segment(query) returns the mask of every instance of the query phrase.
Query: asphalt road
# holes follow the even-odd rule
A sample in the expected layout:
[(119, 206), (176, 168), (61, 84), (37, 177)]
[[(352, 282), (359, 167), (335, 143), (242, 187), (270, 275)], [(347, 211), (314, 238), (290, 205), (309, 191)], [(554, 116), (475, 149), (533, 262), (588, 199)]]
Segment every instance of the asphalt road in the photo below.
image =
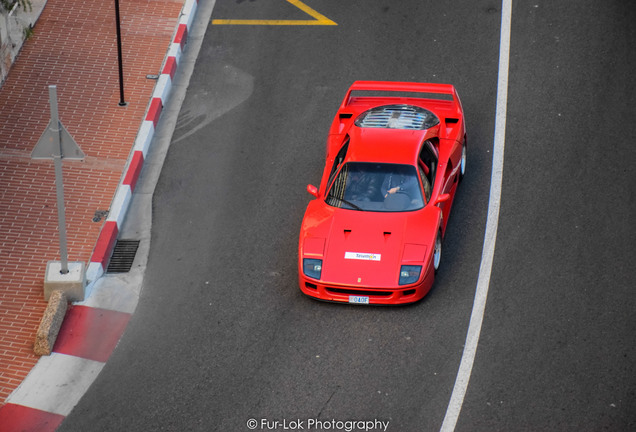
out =
[(476, 362), (458, 430), (522, 430), (623, 431), (636, 430), (636, 300), (634, 294), (636, 222), (635, 170), (631, 161), (636, 160), (634, 113), (636, 89), (632, 76), (636, 63), (635, 4), (624, 2), (583, 1), (579, 2), (514, 2), (508, 119), (501, 214), (489, 300)]
[[(339, 25), (209, 25), (154, 196), (151, 251), (139, 305), (121, 342), (92, 387), (60, 427), (61, 431), (249, 431), (248, 420), (256, 419), (256, 430), (307, 430), (310, 421), (388, 420), (387, 431), (436, 431), (442, 424), (461, 358), (480, 265), (489, 194), (494, 129), (501, 4), (497, 1), (456, 1), (305, 0), (306, 4)], [(626, 1), (587, 0), (561, 2), (515, 1), (513, 5), (507, 127), (501, 210), (488, 302), (474, 368), (456, 431), (626, 431), (636, 429), (635, 302), (632, 288), (636, 218), (634, 125), (636, 50), (636, 6)], [(358, 307), (320, 303), (304, 297), (297, 287), (296, 253), (299, 226), (309, 197), (304, 186), (320, 182), (327, 129), (348, 86), (358, 79), (445, 82), (456, 84), (466, 113), (469, 144), (468, 173), (459, 190), (446, 235), (442, 266), (433, 291), (419, 304), (395, 308)], [(292, 4), (282, 1), (216, 1), (214, 19), (313, 19)]]

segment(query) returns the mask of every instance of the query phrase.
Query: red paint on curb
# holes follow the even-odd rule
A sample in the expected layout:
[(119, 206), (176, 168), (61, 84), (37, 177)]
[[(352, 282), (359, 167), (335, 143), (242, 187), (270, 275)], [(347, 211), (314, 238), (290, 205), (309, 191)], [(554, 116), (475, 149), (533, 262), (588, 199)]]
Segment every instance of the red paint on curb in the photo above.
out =
[(116, 221), (106, 221), (101, 231), (91, 258), (91, 262), (99, 262), (105, 270), (113, 248), (116, 239), (118, 234), (118, 229)]
[(177, 57), (171, 56), (167, 58), (166, 62), (162, 71), (162, 74), (169, 74), (171, 80), (173, 79), (177, 69), (177, 65), (176, 58)]
[(131, 162), (128, 168), (125, 176), (123, 182), (124, 185), (129, 185), (131, 189), (131, 192), (134, 191), (136, 183), (138, 179), (144, 162), (143, 151), (135, 151), (132, 157)]
[(8, 403), (0, 408), (0, 432), (14, 432), (18, 431), (33, 432), (54, 432), (60, 425), (65, 417), (61, 415), (47, 412), (24, 406)]
[(70, 355), (101, 362), (106, 362), (116, 346), (127, 325), (131, 315), (127, 313), (77, 305), (72, 305), (67, 312), (53, 348), (54, 352)]
[(187, 24), (179, 24), (174, 40), (174, 43), (176, 43), (180, 44), (181, 50), (183, 50), (186, 43), (188, 31), (187, 26)]
[(155, 128), (156, 128), (163, 106), (162, 102), (160, 98), (155, 97), (152, 100), (146, 116), (145, 120), (152, 121)]

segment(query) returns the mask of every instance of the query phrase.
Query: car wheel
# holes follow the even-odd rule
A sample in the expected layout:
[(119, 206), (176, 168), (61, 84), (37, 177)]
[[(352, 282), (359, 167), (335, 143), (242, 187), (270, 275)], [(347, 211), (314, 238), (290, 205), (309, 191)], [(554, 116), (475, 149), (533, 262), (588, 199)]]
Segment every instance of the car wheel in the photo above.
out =
[(464, 139), (464, 142), (462, 146), (462, 150), (460, 162), (460, 167), (459, 180), (461, 181), (463, 178), (465, 174), (466, 168), (467, 150), (466, 143), (466, 139)]
[(439, 231), (436, 238), (435, 242), (433, 258), (433, 262), (435, 273), (439, 268), (441, 260), (442, 248), (442, 240), (441, 231)]

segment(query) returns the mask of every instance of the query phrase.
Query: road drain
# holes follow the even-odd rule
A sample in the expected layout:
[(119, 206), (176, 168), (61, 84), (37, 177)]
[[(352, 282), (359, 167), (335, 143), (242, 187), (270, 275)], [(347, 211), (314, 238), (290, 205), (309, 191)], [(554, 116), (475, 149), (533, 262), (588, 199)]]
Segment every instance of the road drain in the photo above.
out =
[(139, 245), (140, 241), (136, 240), (117, 240), (107, 269), (107, 273), (124, 273), (130, 271)]

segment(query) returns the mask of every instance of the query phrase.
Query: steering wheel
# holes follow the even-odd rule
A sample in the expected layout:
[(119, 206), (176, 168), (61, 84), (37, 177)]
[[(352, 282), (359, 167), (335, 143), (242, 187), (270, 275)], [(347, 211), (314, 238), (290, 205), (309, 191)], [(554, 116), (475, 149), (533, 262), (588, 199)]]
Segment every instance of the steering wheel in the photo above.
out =
[(411, 199), (407, 193), (403, 191), (399, 191), (392, 194), (387, 195), (384, 200), (384, 206), (387, 210), (392, 211), (401, 211), (407, 209), (411, 203)]

